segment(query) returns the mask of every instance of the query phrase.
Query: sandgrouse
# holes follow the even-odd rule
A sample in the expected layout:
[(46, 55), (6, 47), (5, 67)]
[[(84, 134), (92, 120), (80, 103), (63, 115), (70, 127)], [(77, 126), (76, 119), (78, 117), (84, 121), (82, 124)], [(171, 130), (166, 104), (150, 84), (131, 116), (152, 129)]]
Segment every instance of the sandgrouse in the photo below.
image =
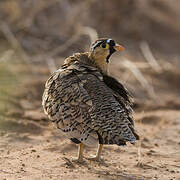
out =
[(89, 52), (81, 53), (77, 53), (65, 59), (64, 64), (55, 72), (51, 76), (47, 81), (45, 85), (45, 88), (42, 100), (44, 111), (52, 122), (56, 124), (57, 128), (61, 130), (71, 141), (79, 145), (77, 162), (83, 162), (83, 152), (84, 146), (94, 146), (98, 144), (98, 148), (96, 156), (90, 159), (100, 161), (100, 157), (103, 144), (109, 144), (126, 145), (126, 142), (133, 143), (140, 138), (135, 131), (132, 115), (132, 97), (123, 85), (114, 78), (108, 75), (108, 65), (110, 56), (116, 51), (120, 51), (124, 49), (121, 45), (117, 44), (114, 40), (103, 38), (94, 42), (91, 46)]

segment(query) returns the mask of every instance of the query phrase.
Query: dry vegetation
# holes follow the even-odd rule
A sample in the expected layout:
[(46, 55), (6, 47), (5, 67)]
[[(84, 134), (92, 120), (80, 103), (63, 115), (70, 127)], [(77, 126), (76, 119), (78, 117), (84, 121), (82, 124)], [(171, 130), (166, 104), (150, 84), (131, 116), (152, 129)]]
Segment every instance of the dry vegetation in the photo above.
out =
[[(145, 179), (180, 179), (180, 112), (180, 95), (179, 91), (180, 87), (179, 81), (180, 77), (180, 25), (179, 21), (180, 15), (180, 2), (176, 0), (151, 0), (147, 1), (141, 0), (86, 0), (82, 1), (76, 0), (5, 0), (0, 2), (0, 138), (0, 179), (73, 179), (120, 179), (124, 180)], [(98, 37), (112, 37), (126, 47), (126, 51), (120, 55), (114, 55), (111, 62), (111, 74), (125, 84), (135, 97), (135, 115), (136, 125), (141, 136), (141, 141), (135, 146), (129, 146), (125, 148), (114, 146), (106, 146), (103, 153), (105, 163), (100, 164), (88, 162), (84, 165), (72, 164), (71, 157), (75, 155), (77, 147), (62, 136), (59, 132), (49, 125), (47, 119), (42, 110), (41, 99), (45, 81), (51, 73), (61, 65), (65, 57), (75, 52), (87, 51), (90, 43)], [(86, 154), (94, 153), (94, 149), (87, 149)]]

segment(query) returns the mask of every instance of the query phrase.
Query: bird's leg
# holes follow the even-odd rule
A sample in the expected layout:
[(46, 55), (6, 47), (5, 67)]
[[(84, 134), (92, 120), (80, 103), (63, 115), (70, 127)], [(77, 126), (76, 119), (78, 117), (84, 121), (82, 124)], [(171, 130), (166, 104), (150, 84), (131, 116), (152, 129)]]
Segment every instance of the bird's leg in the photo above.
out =
[(97, 152), (95, 158), (95, 160), (100, 161), (102, 151), (103, 145), (104, 144), (99, 144), (98, 147)]
[(89, 160), (96, 161), (100, 161), (101, 159), (101, 154), (103, 146), (103, 144), (99, 144), (98, 147), (97, 152), (95, 157), (88, 158)]
[(83, 162), (83, 154), (84, 144), (82, 143), (80, 143), (78, 149), (78, 158), (76, 159), (74, 159), (72, 160), (80, 163)]
[(82, 143), (79, 144), (78, 153), (78, 160), (81, 160), (79, 161), (83, 160), (83, 154), (84, 144)]

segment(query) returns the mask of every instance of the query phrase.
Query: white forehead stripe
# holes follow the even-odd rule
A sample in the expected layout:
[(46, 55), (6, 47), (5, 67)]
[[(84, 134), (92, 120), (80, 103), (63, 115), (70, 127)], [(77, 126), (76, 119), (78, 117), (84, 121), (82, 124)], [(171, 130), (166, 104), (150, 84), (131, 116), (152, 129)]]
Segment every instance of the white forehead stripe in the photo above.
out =
[(93, 49), (102, 41), (97, 41), (92, 47)]
[(113, 39), (109, 39), (105, 42), (110, 43), (110, 41)]

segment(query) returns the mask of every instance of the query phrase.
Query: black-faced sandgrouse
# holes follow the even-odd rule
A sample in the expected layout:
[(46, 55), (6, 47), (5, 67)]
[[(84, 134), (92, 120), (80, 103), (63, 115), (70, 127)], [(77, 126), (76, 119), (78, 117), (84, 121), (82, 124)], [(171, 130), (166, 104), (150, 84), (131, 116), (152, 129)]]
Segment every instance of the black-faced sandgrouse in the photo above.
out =
[(117, 44), (114, 40), (102, 38), (104, 39), (99, 39), (92, 44), (89, 52), (81, 53), (77, 53), (65, 59), (65, 61), (61, 68), (54, 72), (47, 81), (45, 87), (42, 104), (45, 112), (51, 121), (56, 124), (57, 128), (61, 130), (70, 140), (79, 145), (78, 156), (78, 160), (80, 163), (83, 159), (83, 150), (84, 146), (94, 146), (98, 144), (98, 148), (96, 156), (91, 160), (97, 160), (99, 162), (103, 144), (107, 144), (126, 145), (126, 142), (133, 143), (140, 138), (135, 131), (132, 115), (132, 100), (130, 94), (123, 85), (114, 78), (108, 75), (108, 65), (110, 56), (116, 51), (120, 51), (124, 49), (121, 45)]

